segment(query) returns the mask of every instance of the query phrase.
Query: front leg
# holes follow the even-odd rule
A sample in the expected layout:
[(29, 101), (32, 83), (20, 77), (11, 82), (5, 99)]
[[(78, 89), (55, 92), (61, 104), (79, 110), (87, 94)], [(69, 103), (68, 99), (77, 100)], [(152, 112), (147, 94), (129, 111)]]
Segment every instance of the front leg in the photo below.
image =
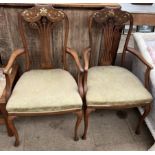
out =
[(0, 107), (0, 112), (1, 112), (4, 119), (4, 120), (6, 127), (8, 135), (8, 136), (12, 137), (14, 135), (12, 131), (9, 127), (8, 120), (8, 114), (6, 110), (6, 106), (5, 108), (6, 105), (5, 104), (1, 104)]
[(19, 146), (19, 136), (16, 128), (12, 119), (11, 120), (11, 116), (9, 116), (8, 121), (9, 127), (12, 131), (15, 137), (15, 141), (14, 146), (17, 146), (15, 147)]
[(78, 129), (82, 119), (83, 115), (83, 111), (81, 110), (78, 111), (74, 113), (77, 115), (77, 120), (75, 125), (74, 136), (74, 140), (77, 141), (79, 140), (78, 133)]
[(91, 108), (86, 108), (84, 111), (84, 132), (82, 138), (84, 140), (86, 140), (86, 138), (88, 127), (89, 120), (89, 116), (92, 111), (95, 111), (95, 109)]

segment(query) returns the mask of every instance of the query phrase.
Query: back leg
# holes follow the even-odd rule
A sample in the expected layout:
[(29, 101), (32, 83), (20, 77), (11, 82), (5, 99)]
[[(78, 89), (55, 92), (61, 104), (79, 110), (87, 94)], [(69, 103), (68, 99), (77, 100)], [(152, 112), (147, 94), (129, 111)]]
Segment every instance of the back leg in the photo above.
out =
[(136, 134), (140, 134), (140, 128), (144, 120), (149, 113), (151, 109), (151, 104), (147, 105), (144, 107), (144, 112), (139, 121), (137, 125), (136, 131), (135, 132)]

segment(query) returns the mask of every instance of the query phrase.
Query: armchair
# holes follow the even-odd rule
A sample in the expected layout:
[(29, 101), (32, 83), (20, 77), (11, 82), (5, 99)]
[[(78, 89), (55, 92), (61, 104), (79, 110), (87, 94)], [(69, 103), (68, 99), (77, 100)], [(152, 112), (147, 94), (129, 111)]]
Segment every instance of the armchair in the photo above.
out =
[[(91, 45), (84, 50), (84, 61), (85, 65), (84, 70), (84, 102), (85, 108), (84, 117), (85, 127), (83, 137), (81, 138), (86, 139), (87, 132), (88, 128), (89, 118), (91, 112), (97, 109), (119, 109), (132, 108), (141, 106), (144, 108), (144, 112), (137, 126), (136, 131), (137, 134), (140, 133), (140, 127), (144, 119), (150, 111), (151, 106), (152, 98), (151, 94), (147, 91), (149, 80), (149, 74), (152, 67), (135, 49), (128, 47), (128, 44), (132, 30), (133, 24), (133, 18), (131, 14), (127, 12), (119, 10), (118, 8), (108, 7), (92, 14), (89, 19), (89, 44)], [(137, 57), (141, 62), (145, 64), (147, 68), (145, 74), (145, 87), (135, 75), (128, 70), (123, 67), (125, 62), (126, 51), (130, 53)], [(127, 22), (130, 24), (129, 29), (124, 45), (121, 62), (121, 66), (115, 66), (115, 61), (121, 37), (121, 33), (124, 27)], [(96, 38), (100, 41), (98, 44), (94, 44)], [(96, 62), (93, 61), (94, 57), (98, 57)], [(100, 27), (100, 33), (97, 33), (96, 26), (98, 30)], [(98, 37), (97, 34), (102, 34), (102, 37)]]
[[(26, 10), (20, 14), (18, 16), (19, 29), (24, 48), (16, 50), (11, 56), (8, 62), (3, 71), (6, 77), (6, 88), (8, 87), (10, 82), (8, 77), (10, 73), (11, 68), (17, 58), (22, 54), (25, 58), (25, 72), (21, 76), (17, 82), (14, 88), (12, 93), (7, 92), (8, 100), (6, 107), (8, 114), (8, 121), (9, 127), (15, 137), (15, 146), (19, 146), (19, 137), (13, 121), (9, 119), (12, 116), (38, 116), (58, 114), (73, 113), (77, 114), (77, 120), (75, 126), (74, 140), (78, 140), (78, 136), (77, 133), (79, 125), (82, 119), (82, 95), (83, 97), (82, 81), (83, 69), (81, 65), (76, 52), (72, 49), (67, 47), (67, 42), (69, 27), (69, 22), (66, 14), (62, 11), (55, 9), (51, 6), (45, 5), (37, 5), (34, 7)], [(52, 30), (56, 27), (57, 23), (64, 23), (64, 34), (62, 35), (64, 39), (62, 47), (62, 55), (63, 69), (54, 69), (53, 58), (53, 52), (52, 52), (54, 44), (52, 46)], [(38, 32), (40, 45), (39, 50), (41, 56), (40, 59), (40, 69), (31, 69), (31, 62), (29, 48), (28, 39), (28, 35), (24, 32), (26, 32), (25, 28), (33, 28), (33, 31)], [(66, 54), (70, 54), (77, 65), (79, 70), (78, 85), (73, 77), (67, 70), (66, 58)]]

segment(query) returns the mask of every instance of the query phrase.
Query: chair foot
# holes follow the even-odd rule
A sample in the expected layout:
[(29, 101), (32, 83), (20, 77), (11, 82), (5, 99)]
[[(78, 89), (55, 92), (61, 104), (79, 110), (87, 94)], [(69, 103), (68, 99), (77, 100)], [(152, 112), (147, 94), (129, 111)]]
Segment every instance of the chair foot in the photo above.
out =
[(79, 138), (78, 137), (74, 137), (74, 141), (79, 141)]
[(137, 130), (136, 128), (135, 134), (139, 135), (140, 134), (140, 130)]
[(86, 136), (83, 135), (81, 138), (83, 139), (81, 140), (86, 140)]
[(17, 147), (18, 147), (20, 143), (19, 144), (19, 140), (15, 140), (14, 146)]
[(121, 119), (126, 119), (127, 117), (127, 112), (122, 110), (118, 110), (120, 111), (117, 111), (117, 116)]
[(13, 120), (9, 119), (8, 121), (9, 127), (12, 131), (15, 137), (15, 141), (14, 146), (17, 146), (15, 147), (19, 146), (19, 136), (16, 128), (14, 124)]
[(74, 136), (74, 141), (78, 141), (79, 140), (78, 133), (78, 129), (80, 125), (82, 118), (83, 114), (82, 110), (78, 111), (74, 113), (77, 115), (77, 120), (75, 125)]
[(139, 121), (136, 128), (135, 132), (138, 136), (140, 133), (140, 128), (142, 124), (144, 121), (144, 120), (149, 113), (151, 109), (151, 104), (147, 105), (144, 107), (144, 112)]
[(86, 108), (88, 109), (84, 110), (84, 132), (82, 138), (83, 140), (87, 140), (86, 139), (88, 128), (89, 116), (92, 111), (95, 111), (95, 109), (90, 108)]

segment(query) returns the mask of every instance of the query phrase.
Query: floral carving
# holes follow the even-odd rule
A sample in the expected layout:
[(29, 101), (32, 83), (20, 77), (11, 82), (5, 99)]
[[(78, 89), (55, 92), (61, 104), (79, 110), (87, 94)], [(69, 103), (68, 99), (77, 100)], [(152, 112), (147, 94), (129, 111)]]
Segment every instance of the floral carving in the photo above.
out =
[(130, 14), (128, 12), (119, 10), (117, 9), (104, 9), (100, 11), (98, 11), (96, 12), (93, 17), (95, 21), (99, 23), (103, 23), (103, 24), (107, 22), (109, 19), (109, 23), (110, 21), (113, 22), (113, 24), (117, 25), (121, 25), (127, 23), (130, 19)]
[(49, 6), (40, 6), (42, 5), (38, 6), (25, 10), (22, 14), (22, 18), (23, 17), (25, 21), (30, 22), (36, 22), (40, 20), (42, 16), (43, 17), (47, 17), (48, 20), (52, 22), (58, 22), (64, 19), (65, 16), (63, 12), (55, 9), (53, 7)]

